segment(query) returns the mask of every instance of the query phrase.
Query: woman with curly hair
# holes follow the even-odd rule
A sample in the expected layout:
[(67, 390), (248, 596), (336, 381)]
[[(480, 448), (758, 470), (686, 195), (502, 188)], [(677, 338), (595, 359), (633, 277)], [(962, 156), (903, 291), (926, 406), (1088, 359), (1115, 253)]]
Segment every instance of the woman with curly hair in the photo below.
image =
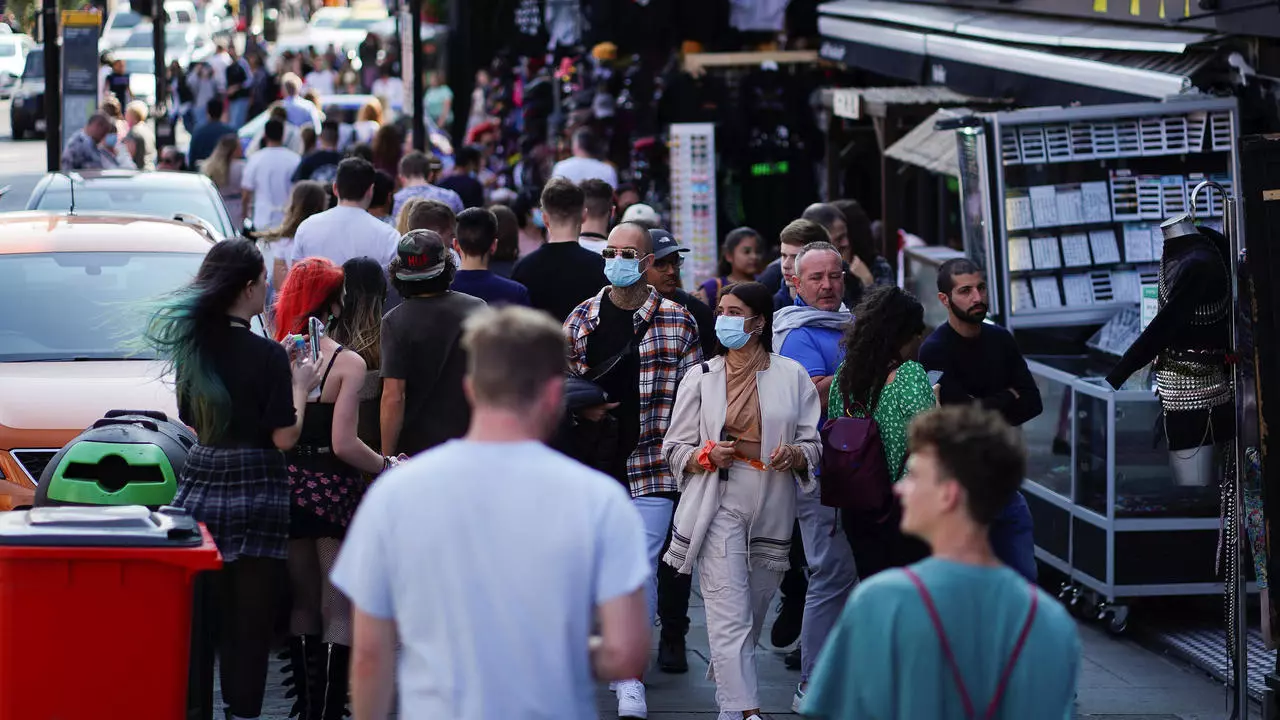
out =
[[(392, 461), (371, 450), (358, 436), (360, 394), (366, 382), (366, 360), (327, 334), (309, 341), (319, 343), (318, 368), (324, 368), (317, 392), (309, 399), (298, 445), (287, 453), (290, 494), (288, 565), (292, 596), (288, 674), (296, 691), (294, 712), (305, 718), (341, 719), (346, 710), (352, 629), (350, 604), (328, 579), (346, 531), (366, 487), (365, 477), (387, 469)], [(344, 271), (326, 258), (309, 257), (297, 262), (290, 270), (276, 304), (276, 339), (281, 340), (292, 334), (307, 334), (311, 318), (319, 319), (329, 326), (342, 327), (336, 319), (344, 314)]]
[[(891, 481), (896, 483), (903, 475), (907, 451), (907, 429), (914, 416), (936, 405), (936, 396), (925, 370), (915, 359), (925, 332), (922, 306), (914, 296), (895, 286), (881, 286), (869, 291), (853, 313), (857, 320), (845, 334), (846, 355), (829, 390), (828, 418), (873, 416), (878, 426)], [(923, 544), (900, 533), (896, 516), (874, 524), (851, 513), (841, 513), (841, 520), (854, 553), (859, 576), (864, 579), (884, 569), (905, 565), (925, 557), (928, 553)]]

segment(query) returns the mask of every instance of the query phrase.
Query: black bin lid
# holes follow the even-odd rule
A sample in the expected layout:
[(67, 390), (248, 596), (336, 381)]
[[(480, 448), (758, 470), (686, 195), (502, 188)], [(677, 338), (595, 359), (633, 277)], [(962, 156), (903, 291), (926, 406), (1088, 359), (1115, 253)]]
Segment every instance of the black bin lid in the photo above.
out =
[(142, 505), (107, 507), (40, 507), (29, 510), (0, 513), (0, 546), (89, 547), (187, 547), (200, 546), (202, 539), (198, 524), (185, 509), (165, 506), (154, 512)]

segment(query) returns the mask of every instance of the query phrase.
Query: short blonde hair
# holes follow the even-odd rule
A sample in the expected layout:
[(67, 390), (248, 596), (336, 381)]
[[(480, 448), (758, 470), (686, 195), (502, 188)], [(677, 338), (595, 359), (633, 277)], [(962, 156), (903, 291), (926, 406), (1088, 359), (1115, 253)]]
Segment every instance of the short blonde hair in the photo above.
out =
[(298, 95), (303, 85), (301, 78), (296, 74), (292, 72), (286, 72), (281, 79), (281, 87), (286, 95)]
[(405, 201), (396, 217), (396, 228), (398, 233), (402, 236), (406, 234), (413, 229), (411, 226), (411, 214), (416, 207), (426, 201), (423, 197), (414, 197)]
[(143, 122), (147, 120), (149, 112), (146, 103), (138, 100), (130, 102), (125, 109), (126, 118), (132, 115), (137, 123)]
[(508, 306), (500, 309), (486, 309), (473, 314), (464, 324), (463, 348), (468, 352), (468, 376), (476, 404), (515, 410), (527, 408), (538, 399), (548, 383), (558, 378), (563, 379), (567, 370), (568, 345), (561, 325), (543, 312), (519, 306)]

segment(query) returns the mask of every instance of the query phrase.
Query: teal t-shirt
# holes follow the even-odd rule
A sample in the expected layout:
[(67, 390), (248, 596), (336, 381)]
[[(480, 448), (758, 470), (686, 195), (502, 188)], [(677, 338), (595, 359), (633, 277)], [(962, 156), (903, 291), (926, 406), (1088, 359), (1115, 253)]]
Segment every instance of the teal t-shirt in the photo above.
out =
[[(919, 592), (903, 571), (894, 569), (878, 574), (857, 586), (818, 658), (801, 711), (804, 716), (834, 720), (965, 720), (964, 706)], [(1031, 607), (1028, 581), (1007, 567), (983, 567), (930, 558), (912, 566), (932, 596), (979, 719), (992, 698)], [(1081, 646), (1074, 621), (1057, 601), (1039, 589), (1038, 612), (995, 717), (1005, 720), (1072, 718)]]

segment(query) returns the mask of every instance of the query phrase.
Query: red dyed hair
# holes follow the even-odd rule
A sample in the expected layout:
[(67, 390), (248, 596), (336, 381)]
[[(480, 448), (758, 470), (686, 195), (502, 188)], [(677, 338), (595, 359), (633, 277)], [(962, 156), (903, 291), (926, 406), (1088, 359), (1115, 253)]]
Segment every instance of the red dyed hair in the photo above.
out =
[(275, 335), (277, 340), (283, 340), (288, 334), (306, 334), (308, 318), (325, 312), (328, 304), (338, 300), (343, 286), (344, 278), (342, 269), (326, 258), (308, 257), (292, 266), (277, 297), (275, 305)]

